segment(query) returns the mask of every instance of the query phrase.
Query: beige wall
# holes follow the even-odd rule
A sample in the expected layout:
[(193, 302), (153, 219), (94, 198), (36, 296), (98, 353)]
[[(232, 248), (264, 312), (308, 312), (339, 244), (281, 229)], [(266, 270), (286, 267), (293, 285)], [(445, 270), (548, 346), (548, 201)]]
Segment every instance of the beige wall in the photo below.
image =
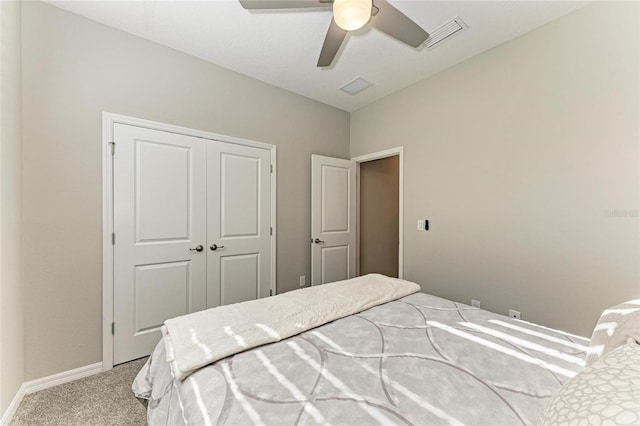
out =
[(359, 176), (360, 193), (359, 216), (360, 243), (359, 248), (360, 260), (360, 274), (379, 273), (398, 278), (399, 210), (399, 155), (381, 159), (360, 163)]
[(0, 37), (2, 41), (0, 49), (0, 416), (3, 415), (23, 382), (24, 365), (23, 346), (24, 327), (23, 320), (23, 293), (21, 273), (22, 238), (21, 233), (22, 209), (22, 171), (21, 122), (20, 31), (20, 2), (2, 1), (0, 5)]
[(39, 2), (28, 2), (23, 7), (24, 194), (24, 271), (26, 306), (26, 380), (32, 379), (101, 361), (101, 229), (102, 225), (101, 116), (103, 110), (278, 145), (278, 246), (277, 279), (279, 292), (297, 288), (298, 276), (310, 273), (310, 155), (314, 153), (347, 158), (349, 149), (349, 114), (252, 79), (173, 50), (107, 27)]
[[(480, 299), (484, 308), (504, 314), (510, 308), (522, 311), (522, 318), (588, 336), (602, 308), (640, 295), (639, 180), (640, 113), (639, 106), (639, 3), (598, 2), (484, 53), (351, 114), (351, 156), (361, 155), (400, 145), (405, 147), (405, 189), (404, 198), (405, 278), (421, 283), (424, 291), (469, 304), (471, 298)], [(418, 218), (430, 219), (431, 231), (418, 233), (413, 225)]]

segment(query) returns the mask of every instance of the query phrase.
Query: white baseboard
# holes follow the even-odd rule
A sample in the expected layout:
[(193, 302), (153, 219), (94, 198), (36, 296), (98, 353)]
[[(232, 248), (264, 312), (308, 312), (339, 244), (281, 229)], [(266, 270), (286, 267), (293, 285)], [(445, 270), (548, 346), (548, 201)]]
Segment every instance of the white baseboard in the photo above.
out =
[(7, 408), (5, 412), (0, 420), (0, 426), (7, 426), (11, 421), (17, 409), (25, 394), (24, 390), (25, 386), (23, 383), (18, 390), (15, 396)]
[(49, 388), (55, 386), (66, 383), (102, 372), (102, 362), (98, 362), (90, 365), (62, 372), (38, 379), (23, 383), (16, 395), (0, 420), (0, 426), (5, 426), (9, 424), (19, 405), (25, 395)]
[(26, 395), (38, 391), (86, 377), (102, 372), (102, 362), (89, 365), (66, 371), (24, 383), (24, 394)]

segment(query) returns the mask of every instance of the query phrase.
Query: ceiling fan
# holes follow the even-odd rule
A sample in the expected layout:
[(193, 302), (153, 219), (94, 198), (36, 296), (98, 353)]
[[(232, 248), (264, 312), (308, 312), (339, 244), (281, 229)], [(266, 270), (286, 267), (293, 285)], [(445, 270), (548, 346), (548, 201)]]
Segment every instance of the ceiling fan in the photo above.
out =
[(327, 32), (317, 64), (318, 67), (327, 67), (331, 65), (347, 33), (361, 28), (367, 23), (402, 42), (416, 48), (427, 40), (429, 34), (413, 21), (385, 0), (332, 0), (238, 0), (245, 9), (253, 10), (258, 9), (281, 9), (333, 7), (333, 17)]

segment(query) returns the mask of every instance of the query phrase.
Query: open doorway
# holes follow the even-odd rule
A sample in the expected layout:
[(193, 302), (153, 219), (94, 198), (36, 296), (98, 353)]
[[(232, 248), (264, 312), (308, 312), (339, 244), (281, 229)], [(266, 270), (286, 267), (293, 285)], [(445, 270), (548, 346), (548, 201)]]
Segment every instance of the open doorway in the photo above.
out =
[(403, 274), (402, 257), (402, 172), (403, 166), (402, 147), (354, 158), (357, 164), (357, 243), (356, 258), (357, 274), (380, 273), (388, 276), (402, 278)]

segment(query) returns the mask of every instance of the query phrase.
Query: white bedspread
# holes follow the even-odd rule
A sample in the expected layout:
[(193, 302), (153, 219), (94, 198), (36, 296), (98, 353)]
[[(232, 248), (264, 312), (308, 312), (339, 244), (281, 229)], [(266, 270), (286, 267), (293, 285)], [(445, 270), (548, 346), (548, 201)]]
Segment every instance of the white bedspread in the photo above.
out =
[(148, 400), (148, 425), (326, 425), (396, 425), (413, 426), (455, 424), (478, 425), (533, 425), (547, 399), (563, 384), (583, 368), (589, 340), (418, 292), (323, 325), (294, 336), (222, 359), (196, 371), (183, 381), (175, 381), (166, 356), (165, 337), (138, 375), (132, 387), (136, 396)]
[(276, 342), (330, 322), (406, 296), (420, 291), (419, 284), (371, 273), (362, 277), (298, 290), (267, 298), (219, 307), (183, 316), (166, 321), (163, 330), (167, 356), (175, 379), (182, 380), (198, 369), (216, 361), (246, 350), (270, 343)]

